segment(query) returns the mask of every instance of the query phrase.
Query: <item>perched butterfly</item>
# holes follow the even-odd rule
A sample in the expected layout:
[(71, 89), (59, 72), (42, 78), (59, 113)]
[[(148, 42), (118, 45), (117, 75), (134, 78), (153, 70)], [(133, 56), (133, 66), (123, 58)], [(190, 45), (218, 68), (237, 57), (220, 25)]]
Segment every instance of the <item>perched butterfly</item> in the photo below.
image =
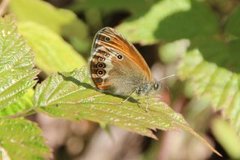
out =
[(128, 96), (135, 92), (136, 94), (141, 95), (147, 95), (154, 91), (158, 91), (160, 88), (160, 82), (156, 82), (153, 78), (150, 70), (147, 64), (141, 55), (134, 46), (130, 43), (121, 35), (117, 33), (114, 29), (109, 27), (105, 27), (97, 32), (94, 38), (91, 53), (90, 64), (90, 72), (92, 80), (97, 88), (102, 91), (118, 95)]

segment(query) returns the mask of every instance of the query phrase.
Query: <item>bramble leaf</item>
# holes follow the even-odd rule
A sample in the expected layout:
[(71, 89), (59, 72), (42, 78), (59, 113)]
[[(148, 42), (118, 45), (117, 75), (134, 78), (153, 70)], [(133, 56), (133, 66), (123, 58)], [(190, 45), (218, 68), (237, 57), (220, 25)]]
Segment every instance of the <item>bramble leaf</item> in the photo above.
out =
[(21, 159), (22, 160), (44, 160), (48, 158), (50, 158), (50, 151), (48, 147), (46, 145), (42, 136), (41, 137), (41, 132), (37, 125), (36, 124), (24, 119), (0, 119), (0, 154), (2, 150), (2, 154), (5, 158), (7, 157), (13, 160)]
[(240, 96), (239, 87), (240, 89), (239, 82), (240, 78), (239, 74), (235, 73), (223, 68), (218, 66), (214, 63), (211, 63), (203, 59), (203, 58), (199, 50), (193, 50), (186, 54), (179, 68), (178, 74), (181, 79), (187, 81), (187, 87), (190, 88), (194, 95), (200, 98), (208, 100), (211, 104), (214, 107), (218, 110), (223, 110), (224, 115), (229, 118), (230, 122), (234, 127), (239, 135), (240, 131), (240, 107), (239, 109), (240, 103)]
[(4, 110), (7, 107), (15, 102), (29, 89), (36, 83), (34, 80), (38, 72), (36, 69), (33, 69), (34, 66), (33, 61), (33, 55), (30, 47), (26, 45), (22, 37), (17, 33), (15, 25), (13, 21), (9, 16), (5, 18), (0, 20), (0, 78), (0, 111)]
[(159, 129), (164, 130), (175, 129), (182, 129), (192, 134), (203, 142), (213, 151), (218, 154), (218, 152), (211, 147), (207, 142), (195, 132), (191, 128), (181, 115), (175, 112), (169, 107), (165, 103), (144, 97), (136, 97), (140, 100), (132, 99), (123, 103), (123, 98), (105, 94), (95, 90), (89, 83), (88, 74), (84, 68), (79, 70), (76, 70), (71, 73), (56, 74), (46, 79), (42, 84), (37, 86), (34, 98), (34, 103), (38, 110), (38, 111), (46, 113), (51, 116), (74, 120), (85, 119), (104, 124), (110, 124), (115, 125), (140, 134), (154, 138), (156, 138), (152, 131)]
[(12, 116), (19, 116), (20, 114), (24, 114), (32, 110), (33, 108), (33, 104), (32, 100), (34, 92), (32, 88), (30, 89), (28, 89), (26, 93), (22, 96), (15, 102), (8, 106), (1, 109), (0, 110), (0, 119), (1, 117)]

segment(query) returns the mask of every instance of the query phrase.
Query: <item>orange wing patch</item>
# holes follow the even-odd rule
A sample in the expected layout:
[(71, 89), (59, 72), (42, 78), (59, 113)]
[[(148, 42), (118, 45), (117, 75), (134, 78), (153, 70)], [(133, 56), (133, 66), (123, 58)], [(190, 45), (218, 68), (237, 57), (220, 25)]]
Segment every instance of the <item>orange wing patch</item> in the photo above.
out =
[[(98, 43), (102, 43), (100, 44), (103, 45), (118, 51), (122, 52), (124, 56), (125, 56), (128, 58), (138, 66), (144, 73), (148, 79), (148, 80), (152, 80), (152, 75), (150, 70), (147, 64), (144, 59), (134, 46), (128, 42), (119, 34), (115, 32), (112, 28), (106, 27), (99, 31), (98, 35), (100, 38)], [(105, 42), (105, 38), (107, 37), (110, 38), (109, 42)]]

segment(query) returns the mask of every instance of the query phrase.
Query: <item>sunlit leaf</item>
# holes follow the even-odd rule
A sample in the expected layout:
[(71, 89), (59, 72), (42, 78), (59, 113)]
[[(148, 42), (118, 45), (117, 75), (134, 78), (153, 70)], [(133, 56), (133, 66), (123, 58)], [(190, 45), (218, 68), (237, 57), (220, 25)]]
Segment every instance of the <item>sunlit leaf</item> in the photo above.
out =
[(126, 21), (120, 24), (117, 28), (123, 35), (127, 35), (127, 38), (133, 42), (145, 44), (149, 44), (154, 43), (160, 40), (171, 41), (186, 38), (190, 39), (200, 35), (203, 36), (212, 35), (218, 31), (217, 24), (217, 19), (215, 15), (211, 11), (204, 3), (190, 0), (161, 0), (154, 4), (145, 14), (140, 17), (133, 18)]
[(120, 103), (125, 99), (118, 97), (104, 94), (95, 90), (88, 82), (88, 75), (86, 69), (82, 69), (71, 72), (73, 73), (58, 74), (51, 76), (45, 80), (42, 84), (37, 86), (34, 98), (35, 106), (37, 106), (39, 111), (49, 114), (51, 116), (64, 118), (72, 120), (86, 119), (104, 124), (110, 124), (118, 126), (134, 132), (154, 138), (153, 130), (159, 129), (163, 130), (176, 129), (182, 129), (191, 133), (205, 143), (213, 151), (217, 153), (206, 141), (190, 128), (188, 124), (181, 115), (175, 112), (163, 102), (155, 101), (152, 99), (146, 99), (146, 97), (138, 97), (140, 104), (135, 100)]
[(8, 106), (0, 109), (0, 117), (9, 116), (14, 116), (12, 115), (16, 116), (18, 114), (22, 114), (27, 112), (33, 109), (33, 105), (32, 101), (33, 93), (34, 93), (33, 89), (29, 89), (28, 91), (15, 102)]
[(46, 145), (42, 136), (41, 137), (41, 132), (37, 125), (27, 120), (23, 119), (0, 119), (0, 150), (4, 151), (4, 154), (10, 157), (11, 160), (43, 160), (50, 158), (50, 151), (48, 147)]
[(75, 46), (77, 47), (81, 49), (79, 50), (86, 50), (89, 45), (88, 34), (88, 30), (85, 24), (79, 19), (77, 17), (72, 11), (63, 9), (58, 9), (53, 6), (49, 3), (45, 2), (41, 0), (11, 0), (10, 3), (9, 8), (11, 13), (13, 13), (16, 17), (18, 21), (23, 22), (34, 22), (38, 24), (42, 25), (61, 35), (68, 38), (69, 40), (73, 42), (77, 41), (81, 46)]
[(38, 71), (32, 68), (34, 67), (33, 60), (33, 54), (29, 46), (26, 45), (24, 39), (17, 33), (16, 28), (13, 21), (8, 16), (4, 19), (0, 19), (0, 111), (4, 110), (4, 108), (13, 103), (19, 98), (30, 88), (36, 83), (34, 80)]
[(235, 131), (230, 124), (226, 121), (220, 118), (215, 118), (212, 124), (212, 130), (213, 134), (216, 138), (218, 141), (227, 152), (230, 156), (231, 158), (236, 159), (240, 159), (240, 152), (237, 146), (238, 146), (240, 142), (240, 138), (239, 137), (236, 133)]
[(85, 60), (67, 43), (58, 35), (47, 28), (38, 24), (30, 22), (26, 22), (24, 23), (20, 23), (19, 26), (19, 31), (29, 43), (33, 49), (35, 53), (35, 57), (36, 65), (42, 70), (46, 73), (48, 74), (59, 71), (70, 71), (78, 67), (85, 65)]
[(199, 98), (203, 98), (207, 100), (217, 109), (223, 109), (225, 116), (230, 119), (231, 125), (232, 123), (239, 134), (240, 130), (240, 107), (239, 109), (240, 104), (239, 79), (239, 74), (230, 71), (221, 67), (219, 67), (214, 63), (212, 63), (205, 61), (198, 50), (193, 50), (187, 53), (182, 62), (179, 68), (178, 74), (181, 79), (187, 81), (187, 85), (195, 95)]

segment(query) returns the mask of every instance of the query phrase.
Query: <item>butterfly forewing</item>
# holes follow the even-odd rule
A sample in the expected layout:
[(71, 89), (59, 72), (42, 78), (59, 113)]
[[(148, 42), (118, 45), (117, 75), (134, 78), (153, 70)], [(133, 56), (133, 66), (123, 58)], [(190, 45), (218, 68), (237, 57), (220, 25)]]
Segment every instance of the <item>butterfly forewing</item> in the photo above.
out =
[(92, 56), (90, 62), (90, 66), (91, 76), (94, 83), (97, 88), (101, 90), (113, 92), (118, 94), (122, 94), (126, 93), (127, 94), (134, 89), (138, 87), (138, 85), (146, 81), (151, 81), (152, 79), (151, 73), (148, 66), (143, 58), (133, 45), (126, 40), (119, 34), (114, 31), (114, 29), (107, 27), (105, 27), (98, 32), (95, 36), (92, 47)]
[(103, 46), (108, 48), (112, 48), (112, 49), (121, 53), (125, 56), (130, 59), (131, 62), (135, 62), (133, 63), (138, 66), (142, 71), (143, 69), (144, 74), (148, 74), (146, 76), (150, 79), (152, 78), (150, 70), (147, 64), (141, 55), (133, 45), (126, 40), (123, 36), (118, 33), (113, 29), (109, 27), (106, 27), (102, 29), (96, 34), (94, 42), (92, 48), (93, 50), (99, 47)]

